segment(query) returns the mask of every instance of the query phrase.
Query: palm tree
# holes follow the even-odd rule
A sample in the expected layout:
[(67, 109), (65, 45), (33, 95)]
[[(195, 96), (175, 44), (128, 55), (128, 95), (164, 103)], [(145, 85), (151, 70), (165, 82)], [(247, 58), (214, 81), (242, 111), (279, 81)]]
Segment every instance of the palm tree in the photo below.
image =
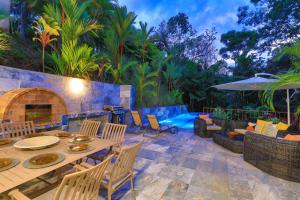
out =
[(113, 76), (115, 83), (122, 83), (121, 77), (123, 69), (122, 70), (123, 64), (123, 58), (127, 42), (131, 39), (134, 34), (134, 30), (132, 26), (137, 16), (132, 12), (127, 13), (127, 7), (116, 7), (112, 16), (110, 20), (111, 26), (107, 28), (106, 33), (104, 39), (105, 46), (107, 50), (107, 54), (111, 62), (111, 66), (108, 70)]
[(147, 26), (149, 25), (147, 23), (139, 22), (140, 26), (140, 31), (139, 42), (141, 45), (140, 51), (139, 53), (141, 57), (142, 63), (144, 63), (150, 46), (153, 45), (154, 40), (155, 42), (155, 37), (151, 37), (151, 35), (154, 31), (154, 27), (152, 27), (148, 30)]
[(42, 47), (42, 59), (43, 73), (45, 68), (45, 62), (44, 64), (45, 58), (45, 50), (46, 46), (50, 44), (52, 42), (57, 40), (57, 39), (53, 37), (59, 36), (59, 32), (58, 31), (60, 28), (57, 23), (57, 22), (48, 20), (51, 22), (48, 24), (43, 17), (41, 17), (36, 21), (34, 22), (35, 24), (36, 25), (32, 27), (36, 30), (36, 35), (38, 36), (33, 38), (34, 42), (36, 40), (40, 42)]
[(157, 76), (157, 72), (151, 72), (148, 63), (144, 63), (137, 66), (136, 71), (134, 77), (134, 82), (136, 87), (137, 99), (137, 105), (140, 106), (144, 106), (144, 101), (145, 97), (147, 97), (153, 99), (156, 95), (155, 88), (157, 84), (156, 80), (155, 82), (155, 77)]
[[(290, 70), (285, 74), (278, 75), (279, 77), (279, 81), (273, 84), (272, 84), (270, 88), (264, 92), (263, 97), (263, 101), (273, 110), (275, 110), (274, 106), (273, 101), (274, 94), (276, 90), (290, 84), (300, 84), (300, 41), (298, 41), (295, 45), (287, 47), (282, 48), (278, 55), (274, 58), (277, 59), (281, 59), (284, 55), (288, 55), (291, 57), (292, 61), (292, 66)], [(300, 107), (297, 108), (297, 113), (300, 113)]]

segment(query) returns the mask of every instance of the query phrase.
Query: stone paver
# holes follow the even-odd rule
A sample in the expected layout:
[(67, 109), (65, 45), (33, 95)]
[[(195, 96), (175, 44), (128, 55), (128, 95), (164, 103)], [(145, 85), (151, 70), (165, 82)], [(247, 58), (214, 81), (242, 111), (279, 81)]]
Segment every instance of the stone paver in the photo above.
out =
[[(278, 199), (283, 200), (300, 200), (300, 184), (283, 180), (269, 175), (263, 172), (251, 165), (243, 161), (242, 155), (233, 153), (216, 144), (210, 139), (203, 139), (194, 135), (192, 131), (186, 130), (182, 130), (176, 135), (164, 135), (154, 139), (131, 134), (127, 134), (126, 143), (129, 144), (139, 141), (144, 140), (145, 142), (135, 164), (135, 169), (138, 173), (135, 177), (135, 199), (140, 200), (224, 200), (274, 200)], [(132, 200), (128, 185), (113, 195), (113, 199)]]

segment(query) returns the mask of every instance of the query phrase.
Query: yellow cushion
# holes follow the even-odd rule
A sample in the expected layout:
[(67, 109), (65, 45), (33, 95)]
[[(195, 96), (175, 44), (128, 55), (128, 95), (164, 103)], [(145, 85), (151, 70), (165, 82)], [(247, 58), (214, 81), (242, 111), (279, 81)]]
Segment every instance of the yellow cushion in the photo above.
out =
[(276, 127), (277, 127), (278, 130), (287, 130), (289, 127), (289, 125), (281, 122), (279, 122)]
[(213, 124), (213, 120), (211, 119), (204, 119), (207, 125), (212, 125)]
[(265, 126), (264, 126), (262, 134), (265, 135), (272, 137), (276, 138), (275, 137), (277, 136), (278, 128), (277, 130), (276, 125), (270, 124), (265, 124)]
[(261, 134), (264, 130), (265, 125), (268, 124), (272, 124), (272, 122), (269, 122), (262, 120), (257, 119), (257, 122), (255, 127), (255, 131), (256, 133), (260, 133)]
[(207, 128), (208, 131), (215, 131), (222, 130), (222, 127), (215, 125), (208, 125)]

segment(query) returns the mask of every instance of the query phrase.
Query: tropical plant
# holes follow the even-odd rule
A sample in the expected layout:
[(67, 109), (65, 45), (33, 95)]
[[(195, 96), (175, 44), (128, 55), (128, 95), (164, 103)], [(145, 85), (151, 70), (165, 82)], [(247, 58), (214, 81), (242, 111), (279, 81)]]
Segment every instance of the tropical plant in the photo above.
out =
[(1, 31), (0, 32), (0, 57), (2, 57), (5, 50), (6, 52), (9, 48), (9, 45), (8, 38), (7, 34)]
[(230, 114), (224, 111), (222, 108), (218, 107), (216, 108), (215, 108), (213, 112), (213, 116), (218, 119), (227, 120), (231, 119)]
[(111, 25), (107, 28), (104, 39), (104, 43), (107, 50), (107, 54), (111, 62), (111, 66), (108, 70), (108, 72), (112, 73), (113, 78), (115, 83), (122, 83), (121, 76), (122, 74), (127, 68), (123, 66), (123, 62), (124, 62), (123, 58), (127, 42), (131, 39), (134, 34), (134, 30), (132, 26), (137, 16), (132, 12), (127, 13), (127, 7), (116, 7), (113, 14), (110, 19)]
[[(300, 41), (298, 41), (295, 45), (282, 48), (282, 49), (279, 53), (277, 58), (279, 58), (284, 55), (287, 54), (291, 56), (292, 58), (292, 68), (285, 74), (278, 75), (279, 77), (279, 81), (272, 84), (270, 88), (264, 92), (262, 100), (267, 105), (272, 109), (270, 110), (275, 110), (275, 108), (273, 102), (274, 95), (276, 90), (282, 88), (283, 88), (288, 85), (291, 84), (295, 85), (300, 84)], [(300, 110), (298, 105), (297, 112), (299, 113)]]
[(55, 64), (53, 68), (49, 68), (51, 70), (57, 74), (67, 75), (71, 75), (80, 78), (89, 78), (89, 73), (93, 71), (97, 70), (98, 66), (96, 63), (97, 59), (97, 54), (93, 53), (93, 48), (88, 46), (87, 44), (79, 45), (78, 45), (76, 40), (68, 42), (64, 42), (62, 45), (62, 50), (61, 54), (56, 52), (54, 52), (50, 55)]
[(35, 26), (32, 27), (36, 30), (36, 33), (37, 37), (34, 37), (33, 40), (35, 41), (39, 41), (42, 47), (42, 63), (43, 71), (44, 73), (45, 65), (45, 50), (46, 46), (50, 44), (52, 42), (58, 40), (55, 37), (59, 36), (59, 32), (58, 32), (60, 28), (57, 23), (57, 22), (49, 20), (49, 23), (47, 23), (43, 17), (41, 17), (36, 21), (34, 22)]
[(139, 34), (138, 41), (141, 47), (139, 49), (139, 55), (141, 58), (141, 62), (144, 63), (146, 58), (147, 58), (147, 54), (151, 45), (153, 45), (154, 40), (155, 42), (155, 37), (151, 36), (151, 35), (154, 31), (154, 27), (152, 27), (149, 29), (147, 28), (148, 24), (147, 23), (139, 22), (140, 26), (140, 30)]
[(148, 63), (142, 63), (144, 64), (139, 64), (136, 69), (136, 72), (134, 76), (134, 82), (136, 87), (137, 99), (137, 106), (143, 106), (145, 101), (144, 100), (145, 97), (152, 99), (156, 96), (155, 87), (157, 86), (157, 82), (155, 80), (156, 75), (157, 77), (157, 72), (151, 72)]
[(60, 32), (61, 38), (61, 50), (56, 50), (56, 52), (52, 53), (51, 57), (55, 65), (52, 70), (56, 73), (69, 76), (82, 77), (88, 77), (90, 72), (96, 70), (98, 65), (96, 64), (97, 58), (97, 54), (94, 53), (94, 49), (86, 44), (82, 44), (80, 41), (80, 37), (86, 34), (92, 34), (103, 27), (94, 20), (89, 18), (87, 11), (87, 9), (90, 5), (92, 1), (86, 1), (79, 4), (76, 0), (60, 0), (60, 7), (56, 4), (47, 4), (45, 7), (45, 18), (50, 19), (57, 22), (61, 28)]

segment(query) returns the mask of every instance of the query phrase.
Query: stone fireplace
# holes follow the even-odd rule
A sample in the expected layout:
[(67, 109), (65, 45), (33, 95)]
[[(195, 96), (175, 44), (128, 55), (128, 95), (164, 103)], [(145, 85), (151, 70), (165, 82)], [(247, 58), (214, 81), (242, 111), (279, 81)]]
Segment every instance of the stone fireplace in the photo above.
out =
[(67, 108), (65, 103), (63, 99), (59, 95), (52, 91), (47, 89), (41, 88), (17, 88), (9, 91), (0, 96), (0, 120), (21, 121), (33, 121), (35, 125), (39, 126), (60, 123), (61, 121), (61, 116), (68, 114)]

